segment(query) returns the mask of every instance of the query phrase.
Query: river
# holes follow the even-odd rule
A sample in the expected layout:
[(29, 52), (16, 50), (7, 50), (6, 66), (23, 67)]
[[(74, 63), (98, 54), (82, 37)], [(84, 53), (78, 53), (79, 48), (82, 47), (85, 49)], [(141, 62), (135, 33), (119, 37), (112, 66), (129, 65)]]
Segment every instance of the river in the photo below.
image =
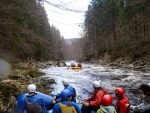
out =
[(150, 73), (149, 71), (145, 72), (146, 71), (140, 71), (118, 68), (114, 68), (101, 65), (90, 64), (82, 63), (83, 69), (81, 70), (73, 70), (69, 67), (71, 63), (72, 62), (66, 62), (67, 66), (65, 67), (51, 67), (44, 69), (40, 69), (41, 71), (47, 73), (42, 77), (48, 77), (53, 78), (56, 82), (56, 84), (54, 84), (49, 88), (54, 91), (52, 92), (57, 92), (57, 93), (61, 92), (64, 87), (63, 86), (61, 81), (63, 80), (61, 79), (67, 78), (69, 81), (70, 85), (72, 85), (76, 89), (78, 97), (77, 95), (78, 104), (81, 106), (80, 101), (86, 99), (92, 93), (93, 89), (91, 82), (98, 79), (101, 83), (102, 87), (106, 88), (114, 98), (113, 104), (115, 105), (115, 98), (114, 89), (117, 87), (123, 87), (125, 91), (125, 95), (129, 98), (131, 104), (135, 105), (139, 103), (141, 99), (140, 98), (140, 92), (138, 89), (139, 85), (144, 82), (149, 82), (150, 77)]

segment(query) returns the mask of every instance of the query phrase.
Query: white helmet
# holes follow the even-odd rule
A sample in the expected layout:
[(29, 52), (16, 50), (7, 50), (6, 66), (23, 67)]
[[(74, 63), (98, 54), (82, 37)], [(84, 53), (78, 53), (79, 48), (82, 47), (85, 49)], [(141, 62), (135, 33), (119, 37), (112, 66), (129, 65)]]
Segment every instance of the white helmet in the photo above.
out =
[(93, 84), (94, 87), (96, 88), (100, 87), (100, 82), (98, 81), (94, 81)]
[(69, 84), (68, 79), (63, 79), (62, 81), (63, 85), (68, 85)]
[(35, 92), (36, 91), (36, 87), (35, 84), (29, 84), (27, 90), (28, 88), (28, 92)]

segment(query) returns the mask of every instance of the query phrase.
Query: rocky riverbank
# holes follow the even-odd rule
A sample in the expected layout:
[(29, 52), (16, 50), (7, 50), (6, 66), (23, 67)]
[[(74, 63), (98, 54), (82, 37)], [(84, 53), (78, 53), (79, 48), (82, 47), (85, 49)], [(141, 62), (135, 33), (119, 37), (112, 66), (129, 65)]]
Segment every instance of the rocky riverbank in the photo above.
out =
[(112, 59), (109, 55), (106, 54), (104, 57), (98, 60), (93, 60), (90, 62), (95, 63), (96, 63), (109, 66), (116, 68), (124, 68), (137, 70), (144, 71), (149, 71), (150, 69), (150, 56), (145, 56), (139, 59), (138, 58), (133, 60), (133, 59), (127, 57), (125, 58)]
[[(15, 100), (16, 96), (22, 93), (27, 91), (27, 85), (31, 83), (33, 83), (37, 85), (37, 91), (39, 91), (50, 95), (50, 92), (51, 84), (54, 84), (55, 82), (54, 80), (50, 78), (42, 77), (45, 73), (40, 72), (39, 69), (40, 68), (46, 68), (52, 66), (58, 66), (62, 67), (66, 65), (64, 61), (58, 62), (50, 61), (46, 61), (48, 62), (30, 62), (24, 63), (7, 63), (11, 66), (3, 65), (5, 64), (0, 65), (0, 66), (5, 67), (9, 67), (7, 70), (2, 68), (0, 68), (1, 69), (0, 72), (0, 112), (4, 113), (12, 113), (13, 109), (14, 111), (15, 104)], [(120, 67), (125, 68), (137, 70), (148, 71), (150, 70), (150, 62), (148, 57), (138, 60), (133, 61), (130, 59), (125, 58), (121, 58), (114, 60), (110, 60), (108, 56), (102, 59), (96, 60), (91, 61), (91, 63), (98, 63), (98, 64), (110, 66), (116, 68)]]
[[(65, 63), (63, 62), (58, 62), (50, 61), (48, 62), (43, 62), (17, 63), (10, 64), (8, 63), (10, 65), (9, 68), (7, 70), (5, 67), (2, 71), (1, 69), (0, 78), (0, 112), (2, 113), (4, 112), (11, 113), (14, 111), (15, 103), (15, 98), (20, 94), (27, 91), (27, 88), (28, 84), (32, 83), (36, 84), (37, 88), (37, 91), (45, 93), (50, 95), (50, 88), (51, 84), (54, 84), (55, 82), (54, 80), (49, 78), (44, 77), (40, 77), (45, 74), (41, 72), (40, 73), (39, 68), (45, 68), (51, 66), (65, 66)], [(8, 70), (11, 72), (7, 73)], [(5, 63), (7, 62), (3, 62), (3, 64)], [(5, 66), (3, 65), (2, 65), (3, 67)], [(6, 67), (8, 67), (7, 65)], [(5, 71), (7, 72), (4, 72)]]

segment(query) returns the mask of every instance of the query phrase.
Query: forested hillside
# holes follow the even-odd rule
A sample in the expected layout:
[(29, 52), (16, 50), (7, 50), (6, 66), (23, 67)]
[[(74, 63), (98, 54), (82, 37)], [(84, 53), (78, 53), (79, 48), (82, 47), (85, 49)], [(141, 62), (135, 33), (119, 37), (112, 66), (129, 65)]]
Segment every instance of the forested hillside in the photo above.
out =
[(149, 52), (150, 44), (150, 0), (92, 0), (91, 4), (89, 5), (88, 10), (86, 13), (85, 24), (85, 34), (84, 55), (84, 59), (90, 60), (89, 59), (93, 58), (97, 59), (104, 56), (110, 56), (110, 59), (113, 60), (121, 57), (126, 58), (124, 57), (129, 58), (133, 60), (136, 60), (145, 57), (149, 62), (150, 56), (150, 50)]
[[(63, 40), (64, 39), (60, 36), (60, 32), (53, 25), (52, 28), (48, 22), (48, 19), (45, 10), (43, 6), (43, 2), (40, 1), (42, 0), (1, 0), (0, 3), (0, 57), (9, 59), (14, 60), (25, 60), (29, 59), (42, 60), (51, 60), (55, 58), (55, 60), (62, 59), (63, 57), (61, 52), (62, 46), (61, 40)], [(55, 44), (59, 45), (60, 46), (56, 48)], [(60, 53), (59, 58), (55, 56), (57, 55), (58, 56)], [(52, 35), (52, 31), (56, 31), (53, 33)]]
[(45, 2), (42, 0), (0, 0), (0, 5), (0, 58), (10, 59), (15, 61), (18, 60), (26, 60), (30, 59), (41, 60), (49, 60), (74, 59), (83, 59), (87, 60), (96, 59), (102, 58), (106, 56), (111, 60), (113, 60), (121, 57), (124, 58), (130, 58), (132, 61), (143, 58), (147, 60), (150, 59), (150, 50), (149, 52), (150, 44), (150, 0), (92, 0), (85, 15), (84, 32), (84, 38), (79, 40), (78, 39), (71, 44), (67, 44), (64, 39), (61, 35), (59, 30), (54, 26), (50, 26), (43, 4)]

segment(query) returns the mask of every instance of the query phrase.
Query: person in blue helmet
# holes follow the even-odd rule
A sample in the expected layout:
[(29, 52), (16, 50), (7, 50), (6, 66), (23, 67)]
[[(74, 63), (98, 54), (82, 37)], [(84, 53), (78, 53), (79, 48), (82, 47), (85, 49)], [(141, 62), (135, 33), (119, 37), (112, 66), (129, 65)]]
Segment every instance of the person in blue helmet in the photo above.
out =
[[(40, 97), (36, 91), (35, 93), (36, 89), (36, 85), (34, 84), (29, 84), (27, 90), (28, 88), (28, 94), (24, 97), (19, 100), (16, 105), (16, 112), (19, 113), (48, 113), (48, 112), (45, 107), (45, 103), (42, 97), (41, 96)], [(53, 100), (52, 101), (53, 107), (54, 105), (56, 102), (57, 101)]]
[(70, 90), (67, 89), (63, 90), (60, 94), (61, 100), (62, 101), (54, 105), (52, 113), (82, 113), (80, 108), (79, 107), (77, 103), (71, 101), (72, 97), (71, 94), (72, 94)]
[[(68, 89), (71, 93), (72, 98), (71, 101), (76, 102), (76, 96), (77, 96), (75, 88), (70, 85), (68, 79), (63, 79), (62, 82), (64, 87), (64, 91), (66, 89)], [(61, 101), (60, 94), (55, 95), (56, 97), (55, 96), (56, 100), (57, 103)]]

